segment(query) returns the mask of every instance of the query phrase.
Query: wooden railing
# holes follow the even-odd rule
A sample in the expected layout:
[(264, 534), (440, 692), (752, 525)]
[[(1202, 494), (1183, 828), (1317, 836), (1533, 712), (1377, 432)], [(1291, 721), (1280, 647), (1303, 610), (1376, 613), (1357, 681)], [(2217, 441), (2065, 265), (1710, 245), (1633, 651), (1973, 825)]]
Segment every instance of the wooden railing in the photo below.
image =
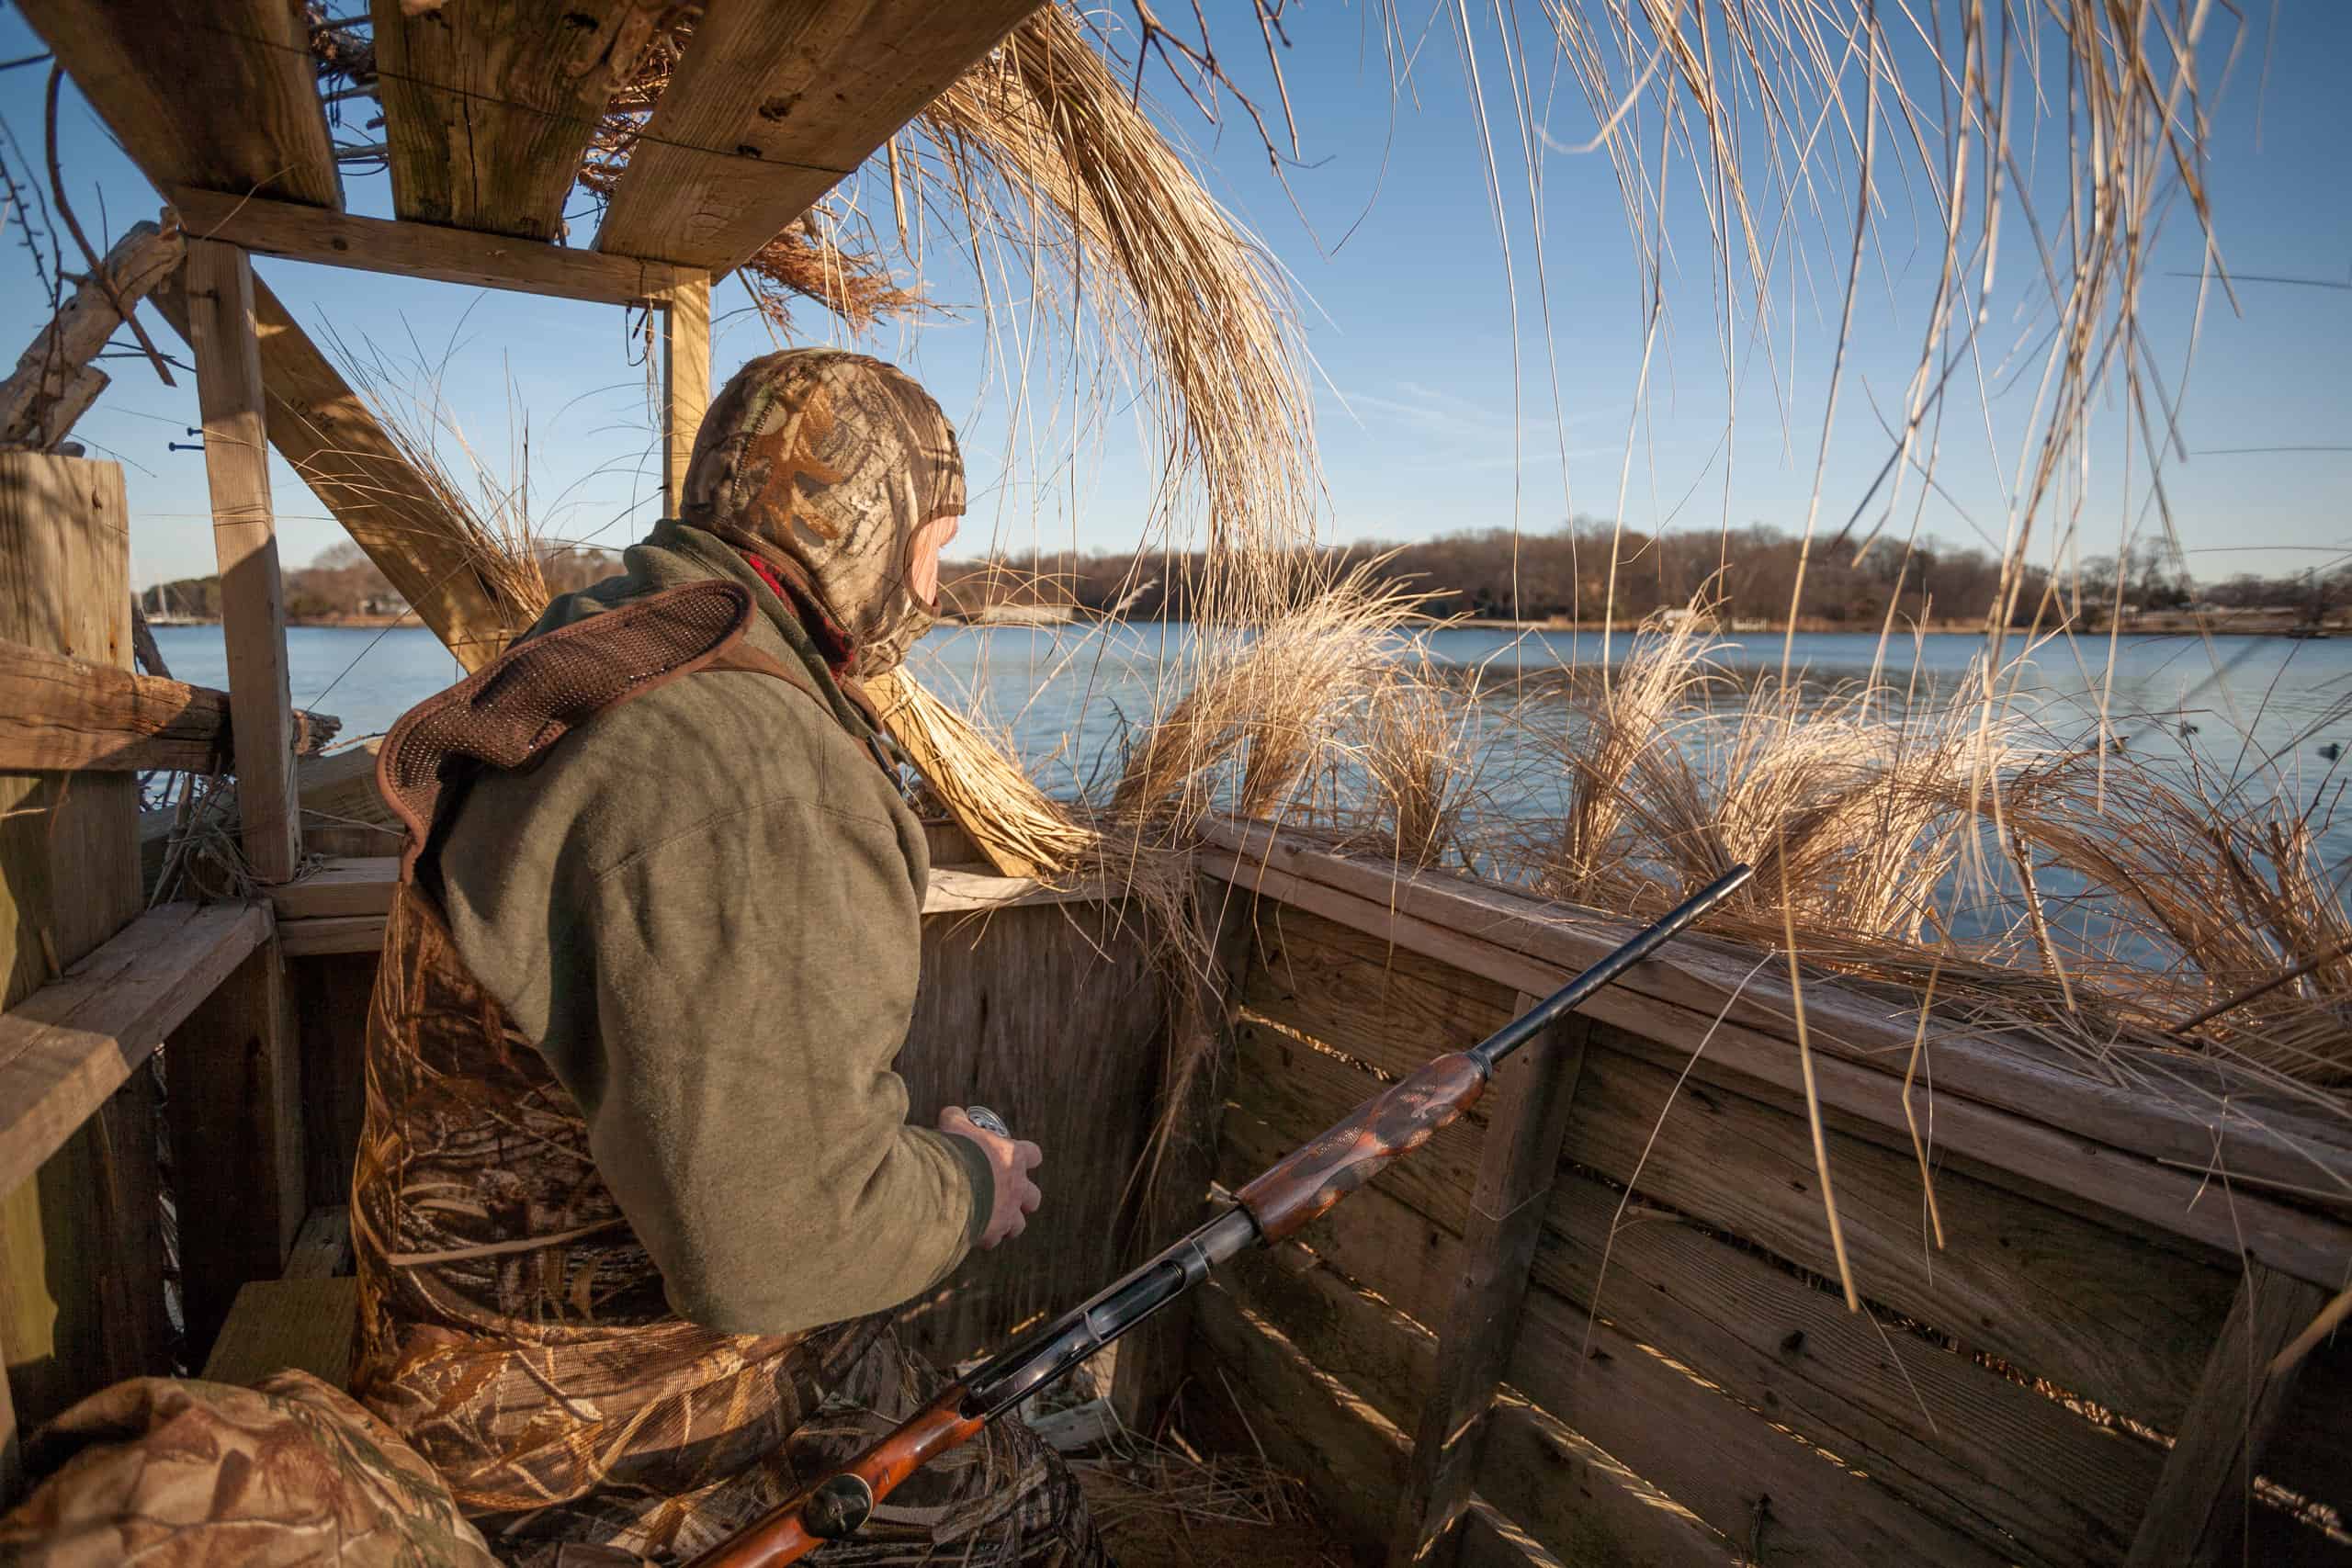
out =
[[(2344, 1129), (2246, 1090), (2189, 1057), (2118, 1050), (2094, 1067), (2054, 1058), (2049, 1047), (1920, 1019), (1900, 995), (1813, 977), (1804, 990), (1833, 1183), (1861, 1311), (1842, 1300), (1801, 1089), (1786, 962), (1702, 937), (1681, 941), (1601, 997), (1473, 1113), (1278, 1253), (1257, 1255), (1209, 1291), (1195, 1318), (1189, 1412), (1306, 1475), (1338, 1524), (1390, 1560), (1628, 1562), (2167, 1563), (2203, 1559), (2352, 1562), (2347, 1537), (2306, 1521), (2352, 1504), (2352, 1353), (2325, 1343), (2275, 1376), (2268, 1364), (2343, 1287), (2352, 1254), (2346, 1208), (2307, 1195), (2352, 1190)], [(1247, 923), (1218, 1146), (1219, 1179), (1238, 1182), (1407, 1066), (1479, 1037), (1630, 933), (1625, 924), (1458, 880), (1327, 854), (1256, 828), (1220, 829), (1206, 865)], [(1927, 1069), (1906, 1102), (1901, 1078), (1920, 1039)]]

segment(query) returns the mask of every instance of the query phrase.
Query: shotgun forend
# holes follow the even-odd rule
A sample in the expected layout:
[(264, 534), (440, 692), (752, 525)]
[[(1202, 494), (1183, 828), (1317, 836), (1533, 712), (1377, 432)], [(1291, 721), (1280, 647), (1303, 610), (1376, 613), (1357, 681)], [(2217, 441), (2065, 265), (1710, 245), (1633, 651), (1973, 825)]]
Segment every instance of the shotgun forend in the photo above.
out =
[(1420, 1146), (1477, 1099), (1488, 1078), (1486, 1069), (1468, 1054), (1453, 1053), (1434, 1059), (1357, 1107), (1346, 1119), (1284, 1157), (1235, 1194), (1268, 1242), (1284, 1238), (1317, 1217), (1403, 1156)]

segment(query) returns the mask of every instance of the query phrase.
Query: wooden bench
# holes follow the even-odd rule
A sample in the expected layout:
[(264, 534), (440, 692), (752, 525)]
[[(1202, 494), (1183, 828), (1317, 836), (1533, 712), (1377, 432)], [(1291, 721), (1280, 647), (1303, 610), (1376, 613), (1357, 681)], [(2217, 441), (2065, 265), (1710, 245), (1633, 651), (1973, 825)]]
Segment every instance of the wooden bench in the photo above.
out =
[(206, 1381), (250, 1386), (274, 1371), (290, 1368), (306, 1371), (338, 1390), (347, 1385), (356, 1324), (358, 1281), (348, 1274), (350, 1254), (348, 1211), (338, 1208), (315, 1211), (306, 1221), (291, 1252), (284, 1279), (249, 1281), (240, 1289), (201, 1373)]

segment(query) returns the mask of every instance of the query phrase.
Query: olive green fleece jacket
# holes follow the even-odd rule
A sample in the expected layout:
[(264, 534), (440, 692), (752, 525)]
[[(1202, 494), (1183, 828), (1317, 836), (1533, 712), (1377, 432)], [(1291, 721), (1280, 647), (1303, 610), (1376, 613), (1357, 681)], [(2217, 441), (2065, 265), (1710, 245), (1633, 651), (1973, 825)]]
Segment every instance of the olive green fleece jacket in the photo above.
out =
[(527, 768), (479, 777), (443, 815), (424, 876), (440, 896), (458, 953), (581, 1105), (598, 1169), (663, 1274), (671, 1304), (686, 1319), (727, 1333), (786, 1334), (892, 1306), (934, 1284), (962, 1259), (992, 1207), (992, 1178), (977, 1145), (907, 1124), (908, 1090), (890, 1067), (907, 1034), (916, 990), (927, 853), (920, 824), (867, 750), (865, 724), (837, 690), (795, 614), (730, 547), (698, 529), (669, 522), (624, 555), (625, 575), (556, 601), (533, 631), (542, 633), (650, 593), (720, 577), (746, 586), (757, 605), (745, 644), (808, 671), (825, 705), (768, 674), (722, 671), (671, 682), (580, 727)]

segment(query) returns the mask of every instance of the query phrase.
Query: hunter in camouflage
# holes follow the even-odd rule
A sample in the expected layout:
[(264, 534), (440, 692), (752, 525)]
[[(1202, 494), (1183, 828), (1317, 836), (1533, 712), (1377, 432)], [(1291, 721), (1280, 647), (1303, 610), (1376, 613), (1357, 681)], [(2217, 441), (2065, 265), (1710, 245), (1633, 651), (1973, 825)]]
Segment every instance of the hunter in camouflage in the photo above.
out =
[[(899, 1349), (888, 1312), (950, 1273), (969, 1248), (1019, 1234), (1035, 1149), (971, 1132), (955, 1111), (935, 1130), (908, 1124), (906, 1088), (890, 1068), (912, 1012), (927, 855), (854, 677), (893, 665), (933, 619), (936, 552), (965, 502), (960, 460), (945, 417), (909, 378), (864, 356), (808, 350), (754, 360), (717, 399), (695, 447), (683, 511), (627, 553), (625, 576), (561, 600), (502, 660), (404, 717), (382, 748), (381, 783), (413, 827), (411, 871), (396, 897), (368, 1025), (367, 1109), (352, 1205), (363, 1304), (354, 1392), (434, 1467), (503, 1560), (549, 1562), (593, 1544), (670, 1563), (722, 1540), (883, 1432), (940, 1384)], [(1105, 1560), (1067, 1469), (1025, 1429), (1009, 1423), (894, 1496), (856, 1541), (828, 1548), (819, 1562), (1093, 1565)]]

